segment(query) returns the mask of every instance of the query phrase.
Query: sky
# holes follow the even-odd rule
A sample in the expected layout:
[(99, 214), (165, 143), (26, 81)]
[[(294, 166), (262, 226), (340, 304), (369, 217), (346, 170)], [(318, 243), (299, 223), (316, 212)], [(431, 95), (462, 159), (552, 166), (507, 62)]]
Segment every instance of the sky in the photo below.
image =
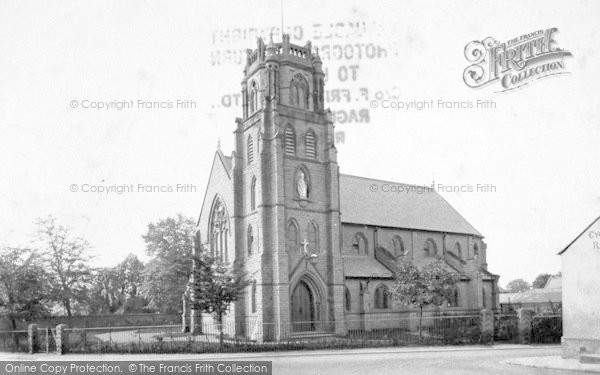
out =
[[(440, 193), (486, 238), (489, 270), (501, 276), (500, 285), (518, 277), (532, 281), (538, 273), (560, 271), (559, 251), (600, 214), (600, 138), (598, 49), (600, 1), (457, 1), (449, 2), (417, 1), (283, 1), (283, 12), (279, 1), (150, 2), (144, 1), (26, 2), (0, 1), (0, 176), (0, 246), (27, 246), (35, 233), (34, 219), (51, 214), (93, 245), (94, 265), (107, 266), (116, 264), (131, 252), (146, 260), (143, 236), (149, 223), (179, 213), (198, 218), (217, 143), (227, 155), (232, 151), (235, 118), (240, 116), (239, 96), (245, 50), (256, 46), (255, 35), (281, 40), (281, 22), (295, 44), (318, 46), (327, 74), (327, 105), (335, 112), (336, 130), (344, 134), (344, 142), (337, 145), (341, 173), (421, 185), (443, 185)], [(467, 43), (491, 37), (504, 42), (538, 30), (556, 27), (557, 46), (573, 53), (565, 62), (567, 74), (538, 80), (520, 89), (499, 93), (499, 84), (473, 89), (463, 82), (463, 72), (470, 64), (463, 55)], [(382, 108), (384, 100), (403, 103), (433, 101), (435, 108), (413, 109)], [(455, 192), (445, 186), (475, 187), (479, 184), (493, 185), (493, 192)], [(493, 104), (493, 108), (460, 108), (477, 100)], [(160, 186), (166, 191), (148, 192), (146, 186)], [(118, 195), (117, 186), (134, 187)], [(112, 186), (113, 191), (95, 192)]]

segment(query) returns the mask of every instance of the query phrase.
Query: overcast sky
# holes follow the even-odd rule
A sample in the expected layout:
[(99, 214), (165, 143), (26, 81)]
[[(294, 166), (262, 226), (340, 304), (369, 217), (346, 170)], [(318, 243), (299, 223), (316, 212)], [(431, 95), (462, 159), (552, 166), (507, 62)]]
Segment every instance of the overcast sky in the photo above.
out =
[[(368, 123), (337, 123), (336, 130), (344, 132), (346, 142), (337, 145), (340, 172), (407, 183), (461, 186), (493, 184), (496, 192), (441, 193), (486, 238), (490, 271), (501, 275), (500, 285), (520, 276), (530, 281), (539, 273), (560, 271), (560, 259), (556, 254), (600, 214), (600, 138), (598, 49), (600, 1), (474, 1), (470, 2), (388, 1), (373, 3), (355, 0), (284, 2), (283, 27), (292, 34), (292, 42), (303, 45), (308, 38), (321, 49), (324, 65), (328, 70), (329, 105), (342, 118), (353, 111), (368, 111)], [(197, 218), (218, 139), (226, 155), (232, 151), (234, 119), (242, 113), (233, 95), (239, 93), (243, 67), (239, 62), (245, 49), (257, 46), (251, 29), (268, 30), (274, 27), (276, 41), (280, 40), (280, 2), (186, 1), (22, 2), (0, 1), (0, 174), (5, 182), (0, 187), (0, 245), (23, 246), (32, 238), (34, 219), (51, 213), (93, 244), (96, 265), (115, 265), (130, 251), (145, 259), (142, 237), (148, 223), (179, 212)], [(463, 54), (466, 43), (491, 36), (503, 42), (534, 31), (554, 27), (560, 29), (555, 38), (559, 47), (571, 51), (574, 57), (565, 59), (567, 74), (544, 79), (518, 90), (498, 94), (499, 85), (476, 89), (468, 88), (461, 77), (468, 64)], [(374, 97), (406, 101), (463, 102), (493, 100), (497, 108), (398, 110), (368, 107)], [(193, 192), (99, 194), (81, 191), (84, 185), (161, 185), (191, 184)], [(120, 110), (83, 108), (96, 102), (134, 101), (133, 107)], [(138, 100), (173, 103), (174, 108), (139, 108)], [(177, 100), (194, 102), (191, 108), (177, 108)], [(335, 90), (342, 93), (343, 102), (335, 101)]]

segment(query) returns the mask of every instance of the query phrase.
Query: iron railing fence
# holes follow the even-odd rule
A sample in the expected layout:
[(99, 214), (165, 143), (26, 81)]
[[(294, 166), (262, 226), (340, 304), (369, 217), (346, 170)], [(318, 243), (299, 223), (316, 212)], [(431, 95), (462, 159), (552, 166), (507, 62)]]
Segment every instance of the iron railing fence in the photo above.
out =
[(55, 339), (56, 335), (56, 329), (54, 328), (44, 327), (46, 328), (38, 328), (37, 331), (39, 346), (38, 350), (42, 352), (50, 353), (56, 351), (56, 343)]
[(391, 346), (476, 344), (481, 342), (481, 324), (479, 315), (463, 316), (392, 319), (388, 320), (374, 319), (367, 322), (365, 327), (346, 330), (334, 322), (296, 322), (281, 326), (277, 324), (253, 322), (247, 325), (233, 322), (223, 323), (222, 328), (211, 322), (203, 322), (201, 329), (193, 334), (182, 331), (181, 325), (120, 327), (70, 328), (65, 329), (69, 351), (77, 353), (155, 353), (190, 352), (194, 353), (217, 352), (242, 352), (288, 350), (335, 349)]
[[(204, 319), (194, 333), (184, 330), (181, 324), (83, 327), (68, 327), (63, 331), (67, 350), (73, 353), (171, 353), (252, 352), (284, 350), (336, 349), (396, 346), (489, 344), (482, 334), (481, 314), (454, 314), (429, 315), (409, 314), (385, 319), (369, 313), (361, 317), (347, 316), (343, 323), (330, 321), (312, 322), (295, 322), (283, 325), (262, 322), (254, 317), (248, 317), (239, 322), (227, 321), (220, 326), (209, 319)], [(534, 317), (531, 324), (531, 344), (559, 343), (562, 333), (562, 320), (560, 315)], [(518, 315), (495, 313), (494, 318), (494, 341), (519, 343)], [(28, 332), (24, 330), (12, 331), (0, 331), (0, 351), (26, 352), (28, 348)], [(37, 328), (38, 350), (44, 352), (56, 352), (56, 328)]]
[[(182, 321), (181, 314), (143, 313), (136, 313), (132, 314), (112, 314), (90, 315), (54, 316), (40, 317), (31, 322), (19, 321), (16, 322), (16, 330), (26, 330), (29, 323), (35, 323), (42, 328), (48, 327), (53, 328), (60, 324), (66, 324), (70, 327), (85, 327), (124, 326), (161, 325), (173, 325), (178, 324)], [(13, 323), (8, 316), (4, 315), (0, 315), (0, 331), (5, 330), (9, 330)]]
[(560, 343), (562, 335), (562, 315), (540, 315), (533, 318), (531, 325), (531, 342), (535, 344), (547, 344)]
[(0, 331), (0, 351), (5, 352), (28, 352), (28, 330), (14, 330), (12, 331)]
[(515, 313), (498, 312), (500, 313), (494, 314), (494, 341), (498, 342), (509, 343), (518, 343), (519, 341), (518, 320), (519, 322), (518, 315)]

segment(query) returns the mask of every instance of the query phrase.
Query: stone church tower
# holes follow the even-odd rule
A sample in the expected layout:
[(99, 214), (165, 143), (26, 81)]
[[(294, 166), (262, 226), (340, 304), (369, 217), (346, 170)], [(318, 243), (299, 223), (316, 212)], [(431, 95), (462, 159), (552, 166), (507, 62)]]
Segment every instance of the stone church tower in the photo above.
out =
[(242, 83), (243, 118), (236, 120), (235, 151), (233, 158), (233, 217), (235, 232), (236, 261), (241, 262), (252, 281), (245, 299), (235, 305), (235, 319), (238, 331), (242, 330), (246, 336), (276, 340), (304, 331), (342, 332), (344, 315), (343, 306), (344, 277), (340, 246), (340, 225), (339, 173), (334, 142), (333, 124), (328, 111), (324, 107), (324, 74), (318, 53), (313, 53), (310, 42), (303, 46), (291, 44), (288, 35), (283, 35), (282, 43), (273, 43), (272, 37), (267, 45), (259, 38), (256, 50), (248, 50)]
[[(283, 35), (281, 44), (258, 39), (256, 50), (248, 50), (242, 85), (242, 118), (236, 119), (234, 152), (229, 157), (217, 148), (198, 221), (195, 241), (197, 250), (204, 249), (224, 264), (241, 266), (250, 282), (243, 297), (235, 303), (226, 317), (227, 333), (255, 340), (279, 340), (295, 336), (333, 334), (343, 335), (346, 330), (369, 330), (377, 328), (410, 328), (405, 326), (414, 310), (392, 302), (390, 297), (398, 262), (408, 261), (419, 267), (440, 260), (445, 269), (460, 276), (452, 297), (441, 308), (447, 313), (458, 314), (498, 307), (497, 276), (487, 270), (487, 248), (482, 235), (433, 189), (339, 173), (331, 113), (324, 108), (324, 74), (318, 52), (313, 53), (310, 42), (303, 46), (291, 44), (288, 35)], [(195, 332), (199, 325), (198, 312), (193, 312), (189, 330)], [(390, 187), (413, 193), (390, 195)], [(184, 303), (184, 322), (189, 309)], [(372, 185), (381, 187), (373, 192)], [(191, 291), (188, 299), (195, 300)]]

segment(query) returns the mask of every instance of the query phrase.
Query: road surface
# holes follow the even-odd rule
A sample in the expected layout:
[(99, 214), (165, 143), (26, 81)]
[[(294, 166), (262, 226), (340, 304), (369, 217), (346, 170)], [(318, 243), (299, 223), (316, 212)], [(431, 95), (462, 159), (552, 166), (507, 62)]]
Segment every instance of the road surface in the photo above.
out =
[(260, 360), (273, 361), (273, 375), (316, 374), (339, 375), (365, 374), (388, 375), (483, 375), (490, 374), (497, 375), (546, 374), (550, 375), (567, 374), (581, 374), (576, 372), (552, 370), (506, 364), (505, 361), (516, 358), (560, 355), (560, 346), (536, 346), (504, 345), (506, 346), (442, 347), (401, 348), (385, 348), (350, 350), (316, 351), (307, 352), (303, 351), (260, 353), (238, 353), (210, 355), (190, 354), (134, 354), (126, 355), (110, 354), (96, 355), (92, 354), (84, 355), (71, 354), (60, 356), (53, 354), (36, 354), (36, 355), (0, 353), (0, 360), (83, 360), (92, 361), (133, 360), (137, 361), (154, 360)]

